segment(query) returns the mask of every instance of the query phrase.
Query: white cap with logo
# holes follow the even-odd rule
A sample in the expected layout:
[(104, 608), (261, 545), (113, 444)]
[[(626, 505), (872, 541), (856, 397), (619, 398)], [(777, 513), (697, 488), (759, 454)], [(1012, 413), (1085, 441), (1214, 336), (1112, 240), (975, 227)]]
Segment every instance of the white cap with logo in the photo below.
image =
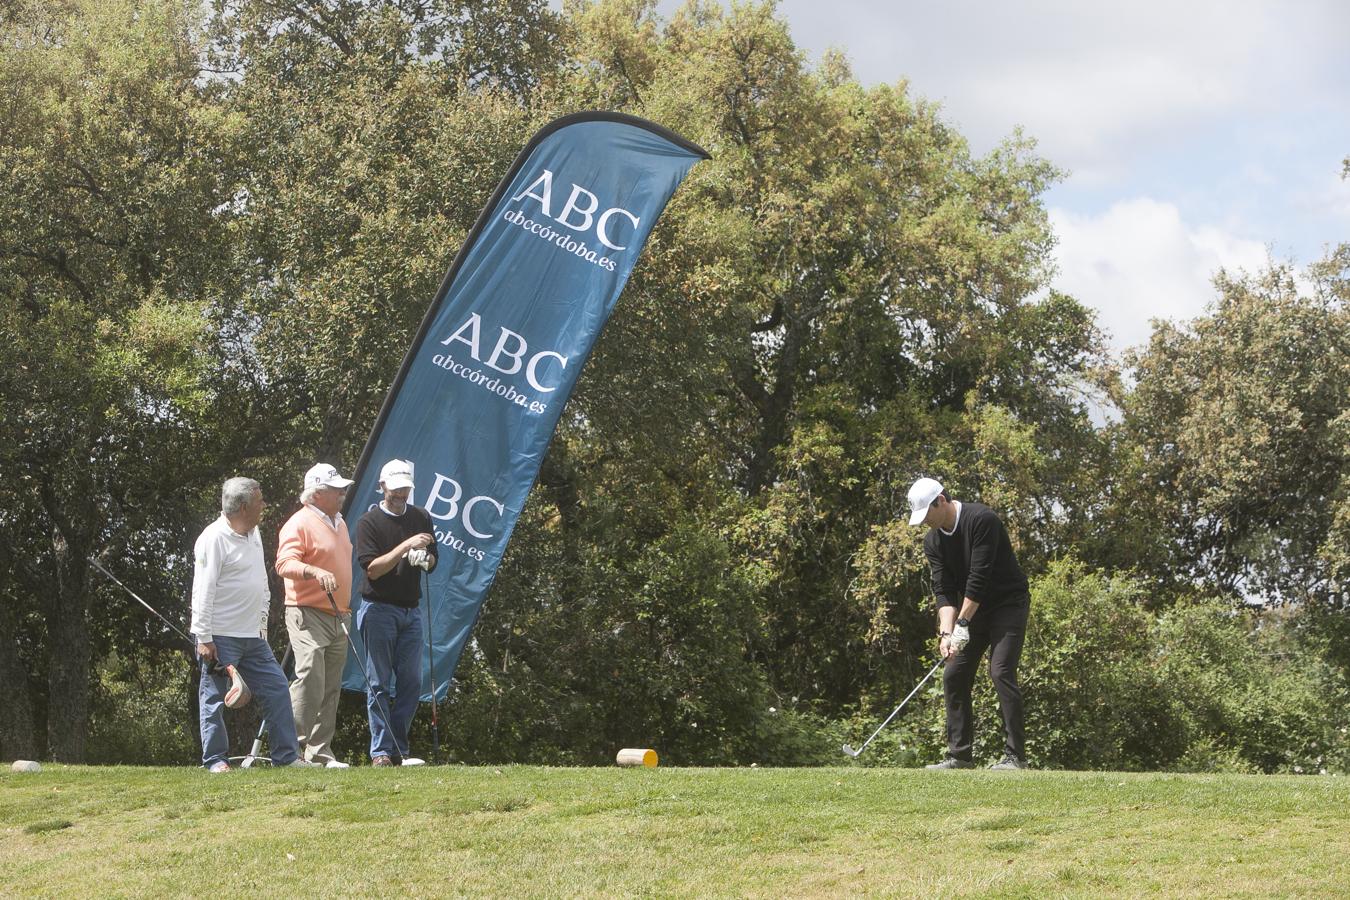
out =
[(413, 462), (406, 460), (392, 459), (382, 467), (379, 480), (387, 490), (395, 490), (414, 487), (413, 474)]
[(337, 469), (332, 465), (320, 463), (310, 468), (304, 476), (304, 487), (307, 488), (324, 486), (344, 489), (352, 485), (353, 481), (340, 476)]
[(943, 491), (943, 487), (937, 480), (927, 477), (921, 477), (913, 483), (908, 493), (908, 501), (911, 512), (909, 521), (911, 525), (921, 525), (926, 517), (928, 509)]

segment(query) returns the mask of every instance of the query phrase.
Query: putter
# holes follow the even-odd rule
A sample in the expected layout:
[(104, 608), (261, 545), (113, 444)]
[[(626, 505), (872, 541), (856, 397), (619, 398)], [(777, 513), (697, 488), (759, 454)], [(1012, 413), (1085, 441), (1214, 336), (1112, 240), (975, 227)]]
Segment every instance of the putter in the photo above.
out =
[(846, 743), (841, 748), (843, 753), (855, 759), (862, 754), (875, 738), (919, 691), (943, 664), (944, 660), (940, 659), (903, 701), (899, 705), (859, 748), (855, 749)]

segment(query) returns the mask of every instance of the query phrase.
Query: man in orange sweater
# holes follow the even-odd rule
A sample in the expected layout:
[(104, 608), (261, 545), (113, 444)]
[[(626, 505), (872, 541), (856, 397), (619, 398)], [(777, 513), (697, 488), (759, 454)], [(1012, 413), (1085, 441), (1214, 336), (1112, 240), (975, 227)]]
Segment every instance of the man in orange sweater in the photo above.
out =
[[(303, 758), (330, 768), (346, 768), (332, 751), (342, 676), (347, 654), (346, 638), (338, 615), (349, 621), (350, 613), (352, 544), (340, 510), (351, 480), (342, 478), (332, 465), (318, 463), (305, 474), (301, 508), (281, 527), (275, 569), (285, 582), (285, 619), (294, 658), (296, 678), (290, 689), (296, 731)], [(330, 592), (337, 603), (337, 616), (329, 599)]]

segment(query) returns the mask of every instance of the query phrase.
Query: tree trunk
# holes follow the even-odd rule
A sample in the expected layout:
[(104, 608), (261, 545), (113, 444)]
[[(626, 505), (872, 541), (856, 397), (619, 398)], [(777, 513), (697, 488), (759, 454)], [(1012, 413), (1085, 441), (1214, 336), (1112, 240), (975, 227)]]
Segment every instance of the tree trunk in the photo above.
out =
[(788, 439), (790, 418), (793, 411), (802, 348), (808, 336), (808, 324), (789, 318), (789, 324), (785, 330), (783, 344), (773, 367), (774, 382), (771, 390), (757, 383), (751, 367), (744, 367), (739, 374), (738, 384), (757, 409), (761, 419), (759, 431), (747, 469), (745, 484), (748, 494), (755, 495), (773, 482), (778, 470), (775, 452)]
[(88, 628), (87, 567), (84, 562), (83, 547), (71, 547), (58, 531), (54, 536), (55, 578), (48, 606), (47, 629), (51, 651), (48, 672), (48, 750), (52, 760), (69, 763), (83, 763), (85, 756), (88, 722), (90, 659)]
[(0, 759), (35, 759), (37, 754), (27, 673), (20, 657), (19, 648), (10, 615), (0, 610), (0, 682), (5, 694), (4, 702), (0, 704)]

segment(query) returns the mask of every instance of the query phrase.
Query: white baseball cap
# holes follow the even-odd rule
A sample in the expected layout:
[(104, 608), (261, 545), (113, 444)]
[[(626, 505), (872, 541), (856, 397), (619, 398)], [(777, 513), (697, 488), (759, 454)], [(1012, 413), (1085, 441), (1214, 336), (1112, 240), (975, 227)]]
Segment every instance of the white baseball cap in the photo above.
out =
[(913, 525), (921, 525), (926, 517), (928, 509), (943, 491), (943, 487), (937, 480), (927, 477), (921, 477), (913, 483), (908, 492), (908, 501), (911, 512), (909, 523)]
[(396, 490), (403, 488), (410, 488), (414, 487), (413, 474), (413, 462), (404, 460), (394, 459), (388, 462), (382, 467), (379, 480), (385, 489)]
[(335, 467), (331, 465), (321, 463), (315, 465), (308, 470), (304, 477), (304, 488), (325, 486), (344, 489), (353, 484), (352, 480), (341, 477)]

